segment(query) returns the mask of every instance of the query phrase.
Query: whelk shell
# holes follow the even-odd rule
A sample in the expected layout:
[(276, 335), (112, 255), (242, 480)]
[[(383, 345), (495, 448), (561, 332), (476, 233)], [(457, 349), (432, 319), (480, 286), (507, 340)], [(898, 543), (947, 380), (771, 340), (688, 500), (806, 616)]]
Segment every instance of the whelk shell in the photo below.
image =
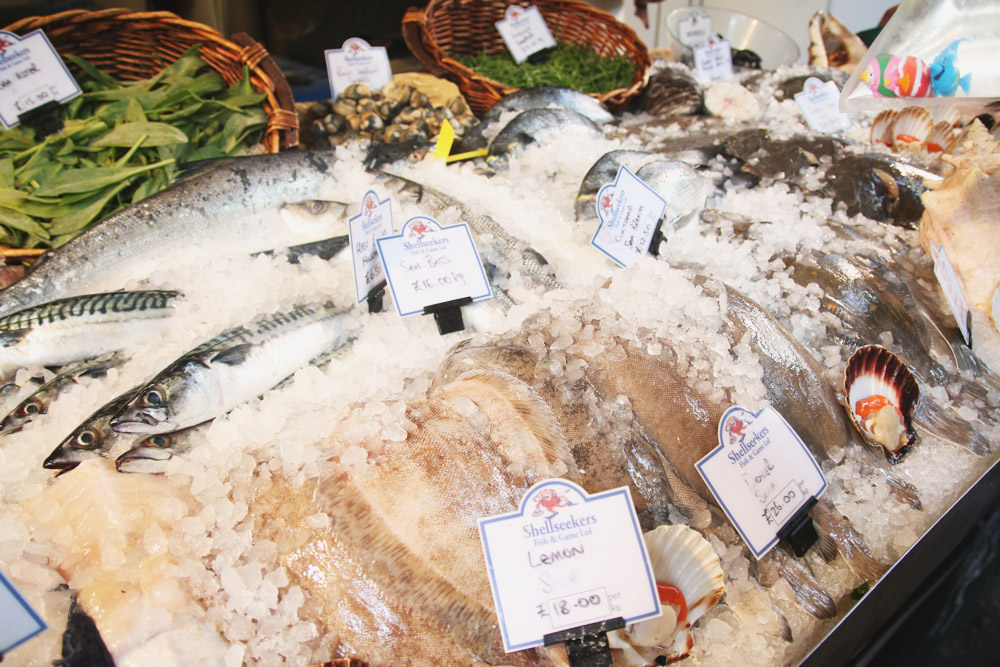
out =
[(625, 663), (632, 667), (651, 664), (660, 655), (670, 662), (685, 657), (694, 645), (689, 628), (723, 597), (724, 589), (724, 577), (719, 558), (707, 540), (696, 531), (684, 525), (663, 525), (643, 535), (656, 583), (674, 585), (683, 595), (687, 608), (678, 610), (668, 604), (662, 604), (663, 616), (634, 624), (625, 629), (608, 634), (610, 647), (622, 650)]
[(849, 359), (845, 370), (844, 393), (850, 418), (868, 444), (881, 447), (890, 462), (897, 463), (906, 455), (916, 436), (911, 419), (919, 398), (919, 388), (913, 374), (900, 359), (883, 347), (872, 345), (860, 348)]

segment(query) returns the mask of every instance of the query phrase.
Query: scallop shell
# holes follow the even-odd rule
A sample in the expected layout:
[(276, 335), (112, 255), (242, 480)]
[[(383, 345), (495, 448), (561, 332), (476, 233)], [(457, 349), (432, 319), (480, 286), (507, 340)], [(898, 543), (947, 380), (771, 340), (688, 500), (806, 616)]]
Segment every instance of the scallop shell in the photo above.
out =
[(959, 127), (962, 125), (961, 114), (956, 106), (948, 105), (938, 105), (931, 108), (931, 113), (935, 123), (947, 122), (953, 127)]
[(958, 136), (958, 130), (951, 125), (948, 121), (940, 121), (934, 127), (928, 137), (926, 143), (926, 150), (931, 153), (942, 152), (951, 153)]
[[(844, 391), (850, 418), (868, 444), (882, 448), (888, 460), (893, 463), (901, 461), (913, 443), (916, 435), (912, 422), (912, 416), (919, 399), (919, 387), (912, 373), (901, 360), (885, 348), (873, 345), (860, 348), (849, 359), (845, 370)], [(872, 397), (882, 397), (890, 405), (864, 418), (858, 414), (859, 403)], [(885, 416), (887, 420), (879, 419), (878, 414)]]
[(924, 107), (905, 107), (897, 117), (893, 125), (892, 138), (893, 148), (898, 151), (907, 151), (920, 150), (924, 148), (926, 141), (934, 126), (934, 120), (930, 113)]
[(892, 148), (893, 126), (899, 113), (896, 109), (887, 109), (880, 112), (875, 118), (872, 124), (870, 134), (870, 143), (875, 144), (882, 144)]
[(672, 607), (664, 606), (664, 616), (634, 624), (623, 631), (608, 634), (612, 648), (622, 650), (625, 661), (630, 665), (646, 665), (652, 663), (654, 658), (662, 656), (669, 662), (685, 657), (694, 645), (690, 630), (691, 626), (722, 598), (724, 591), (724, 577), (719, 558), (708, 541), (698, 532), (684, 525), (663, 525), (643, 535), (655, 579), (659, 583), (672, 584), (682, 591), (688, 608), (686, 619), (679, 624)]

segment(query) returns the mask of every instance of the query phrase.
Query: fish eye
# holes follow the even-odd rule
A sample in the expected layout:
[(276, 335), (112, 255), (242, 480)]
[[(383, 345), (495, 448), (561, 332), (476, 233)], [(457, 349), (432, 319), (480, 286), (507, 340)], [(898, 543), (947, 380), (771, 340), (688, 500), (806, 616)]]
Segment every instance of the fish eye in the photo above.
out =
[(170, 439), (163, 435), (155, 435), (147, 440), (147, 443), (153, 446), (160, 448), (166, 448), (170, 443)]
[(151, 390), (145, 395), (144, 399), (147, 404), (155, 406), (161, 404), (163, 400), (161, 393), (157, 390)]
[(100, 441), (100, 437), (98, 433), (91, 429), (86, 429), (77, 435), (72, 444), (73, 447), (81, 449), (92, 449), (98, 445)]
[(310, 200), (307, 205), (309, 212), (316, 215), (320, 214), (326, 210), (327, 206), (326, 202), (318, 200)]
[(40, 413), (40, 406), (37, 402), (31, 401), (33, 402), (26, 403), (19, 411), (20, 416), (36, 415)]

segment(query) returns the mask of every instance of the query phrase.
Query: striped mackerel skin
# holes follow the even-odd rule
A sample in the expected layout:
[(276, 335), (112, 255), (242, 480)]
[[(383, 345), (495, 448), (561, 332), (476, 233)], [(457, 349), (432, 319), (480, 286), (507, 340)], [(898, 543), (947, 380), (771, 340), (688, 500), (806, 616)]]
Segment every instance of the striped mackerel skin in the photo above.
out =
[[(180, 294), (176, 291), (151, 290), (141, 291), (101, 293), (61, 299), (22, 310), (0, 318), (0, 330), (9, 331), (35, 328), (51, 324), (66, 323), (72, 320), (101, 319), (110, 316), (115, 318), (124, 314), (139, 314), (148, 311), (162, 311), (171, 307), (171, 302)], [(157, 317), (166, 314), (149, 312), (149, 316)]]

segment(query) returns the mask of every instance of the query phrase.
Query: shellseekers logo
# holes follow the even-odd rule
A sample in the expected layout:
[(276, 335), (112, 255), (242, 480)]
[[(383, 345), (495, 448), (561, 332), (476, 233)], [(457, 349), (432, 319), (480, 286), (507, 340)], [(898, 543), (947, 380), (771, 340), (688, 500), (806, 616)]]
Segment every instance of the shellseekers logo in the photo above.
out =
[(726, 420), (724, 426), (724, 431), (728, 436), (728, 441), (730, 445), (743, 441), (749, 424), (747, 420), (742, 415), (732, 414)]
[(611, 213), (614, 194), (614, 187), (605, 188), (604, 192), (600, 194), (599, 205), (599, 211), (603, 218), (607, 216)]
[(4, 37), (0, 36), (0, 53), (4, 53), (3, 52), (7, 47), (12, 45), (12, 42), (7, 41)]
[(363, 202), (363, 209), (366, 215), (366, 216), (370, 217), (375, 208), (377, 204), (375, 195), (373, 193), (369, 192), (366, 196)]
[(409, 237), (418, 239), (423, 238), (424, 235), (432, 231), (430, 227), (425, 222), (415, 222), (410, 228), (409, 233)]
[(551, 488), (543, 488), (531, 499), (535, 504), (535, 509), (532, 516), (537, 517), (544, 515), (547, 517), (553, 517), (557, 515), (559, 508), (568, 507), (573, 505), (564, 495)]

